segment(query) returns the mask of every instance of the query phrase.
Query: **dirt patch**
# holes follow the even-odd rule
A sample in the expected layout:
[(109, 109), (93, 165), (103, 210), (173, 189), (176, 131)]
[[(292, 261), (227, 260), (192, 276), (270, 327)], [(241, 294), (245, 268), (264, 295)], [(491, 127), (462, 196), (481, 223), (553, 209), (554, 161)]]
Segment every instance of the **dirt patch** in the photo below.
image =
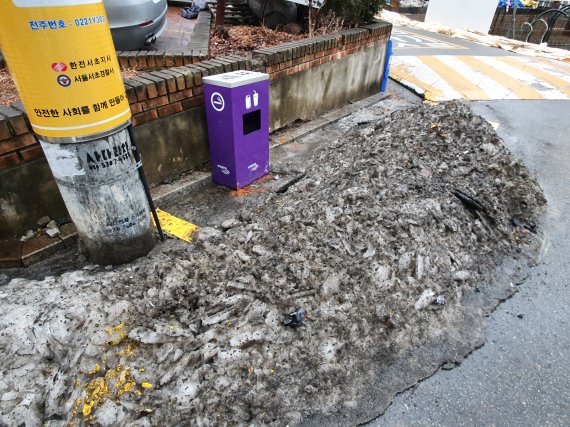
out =
[[(25, 422), (65, 425), (68, 420), (96, 425), (123, 425), (137, 419), (137, 425), (297, 425), (312, 417), (345, 414), (368, 404), (361, 399), (369, 383), (405, 388), (407, 371), (392, 371), (428, 342), (439, 344), (441, 354), (450, 342), (472, 342), (467, 334), (485, 314), (469, 308), (468, 295), (476, 295), (502, 261), (534, 252), (539, 242), (534, 221), (545, 201), (539, 186), (522, 164), (511, 157), (490, 125), (462, 104), (449, 103), (436, 106), (422, 106), (395, 112), (379, 120), (359, 126), (337, 140), (316, 149), (312, 158), (305, 164), (306, 176), (283, 194), (267, 193), (218, 229), (201, 229), (192, 246), (170, 241), (148, 257), (113, 271), (78, 271), (39, 281), (15, 279), (1, 289), (0, 339), (3, 395), (0, 400), (0, 423), (15, 425)], [(418, 358), (415, 365), (430, 365), (430, 359)], [(453, 356), (460, 359), (466, 350)]]
[(307, 34), (292, 35), (281, 31), (277, 31), (261, 26), (228, 26), (227, 28), (229, 37), (212, 36), (210, 40), (210, 48), (209, 53), (210, 57), (214, 57), (235, 54), (251, 57), (251, 51), (261, 48), (273, 46), (301, 39), (308, 38)]
[(10, 105), (20, 100), (15, 84), (10, 74), (7, 69), (0, 69), (0, 103), (3, 105)]

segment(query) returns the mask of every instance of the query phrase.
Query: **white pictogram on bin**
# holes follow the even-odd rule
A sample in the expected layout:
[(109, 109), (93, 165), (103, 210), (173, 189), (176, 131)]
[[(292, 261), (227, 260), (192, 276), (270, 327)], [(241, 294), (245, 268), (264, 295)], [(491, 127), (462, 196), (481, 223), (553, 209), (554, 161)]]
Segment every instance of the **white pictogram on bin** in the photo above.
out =
[(226, 167), (222, 165), (217, 165), (217, 166), (224, 175), (229, 175), (230, 173), (229, 169)]
[(216, 92), (214, 92), (211, 96), (211, 104), (214, 109), (215, 110), (219, 112), (223, 111), (225, 107), (225, 101), (223, 97), (220, 93)]

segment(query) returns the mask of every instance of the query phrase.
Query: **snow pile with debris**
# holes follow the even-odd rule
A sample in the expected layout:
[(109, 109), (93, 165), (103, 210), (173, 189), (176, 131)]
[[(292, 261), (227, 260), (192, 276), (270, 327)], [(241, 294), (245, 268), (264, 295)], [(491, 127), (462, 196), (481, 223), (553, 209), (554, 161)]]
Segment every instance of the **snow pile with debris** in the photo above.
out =
[(384, 10), (380, 14), (381, 19), (385, 20), (394, 24), (399, 25), (418, 28), (423, 30), (450, 36), (513, 52), (527, 56), (538, 56), (562, 61), (566, 62), (570, 62), (570, 52), (563, 49), (548, 47), (547, 43), (535, 44), (516, 40), (505, 37), (487, 34), (473, 30), (450, 27), (435, 23), (429, 22), (421, 22), (410, 19), (398, 13)]
[[(268, 194), (261, 205), (247, 208), (219, 229), (201, 229), (192, 245), (171, 241), (145, 258), (112, 271), (78, 271), (33, 282), (15, 279), (0, 289), (1, 312), (0, 317), (0, 424), (64, 426), (68, 423), (98, 425), (295, 425), (313, 414), (332, 414), (360, 406), (359, 393), (376, 374), (428, 341), (463, 340), (457, 329), (465, 314), (464, 294), (485, 283), (502, 259), (535, 247), (533, 219), (545, 202), (539, 187), (523, 165), (510, 156), (489, 124), (461, 104), (451, 103), (434, 106), (422, 106), (396, 112), (373, 123), (363, 125), (318, 150), (306, 166), (307, 175), (284, 194)], [(288, 317), (289, 327), (283, 321), (299, 307), (306, 311)]]

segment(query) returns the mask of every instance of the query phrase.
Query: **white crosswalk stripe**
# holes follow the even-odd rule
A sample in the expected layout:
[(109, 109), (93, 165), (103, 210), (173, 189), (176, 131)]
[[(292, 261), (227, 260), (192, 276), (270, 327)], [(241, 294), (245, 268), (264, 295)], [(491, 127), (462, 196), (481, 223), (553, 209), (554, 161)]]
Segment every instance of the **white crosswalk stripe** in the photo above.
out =
[(518, 56), (486, 56), (435, 55), (431, 56), (394, 56), (390, 76), (404, 85), (409, 87), (429, 100), (440, 101), (459, 99), (481, 100), (486, 99), (570, 99), (570, 65), (558, 61)]
[(479, 57), (478, 59), (486, 63), (490, 66), (506, 74), (528, 86), (532, 87), (546, 99), (565, 99), (567, 98), (561, 91), (557, 90), (554, 86), (527, 73), (519, 68), (507, 64), (496, 59), (496, 57)]
[(481, 72), (474, 69), (458, 59), (454, 56), (441, 56), (439, 59), (449, 66), (455, 69), (467, 79), (477, 86), (486, 93), (488, 99), (515, 99), (513, 92), (498, 83)]

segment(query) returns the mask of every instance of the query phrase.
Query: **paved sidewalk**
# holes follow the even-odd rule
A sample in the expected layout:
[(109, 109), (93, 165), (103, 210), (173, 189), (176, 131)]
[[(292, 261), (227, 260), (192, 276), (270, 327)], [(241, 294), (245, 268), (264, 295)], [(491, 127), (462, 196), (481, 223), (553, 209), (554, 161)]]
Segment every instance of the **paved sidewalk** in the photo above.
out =
[(157, 40), (157, 42), (153, 45), (152, 50), (179, 51), (186, 50), (191, 39), (193, 28), (196, 22), (196, 18), (192, 20), (181, 17), (180, 14), (181, 7), (169, 6), (167, 14), (167, 28)]

